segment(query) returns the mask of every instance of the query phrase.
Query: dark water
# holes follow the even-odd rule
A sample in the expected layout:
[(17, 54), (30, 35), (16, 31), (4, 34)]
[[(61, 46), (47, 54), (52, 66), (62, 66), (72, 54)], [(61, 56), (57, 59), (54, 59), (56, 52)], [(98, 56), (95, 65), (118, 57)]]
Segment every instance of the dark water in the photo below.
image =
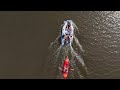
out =
[(1, 10), (0, 15), (0, 68), (0, 78), (36, 78), (40, 79), (45, 78), (54, 78), (54, 75), (55, 77), (57, 71), (53, 70), (50, 67), (53, 65), (46, 65), (48, 53), (48, 48), (52, 41), (56, 40), (55, 39), (59, 34), (60, 25), (62, 24), (64, 20), (69, 19), (73, 20), (75, 22), (79, 29), (80, 33), (78, 37), (79, 41), (81, 44), (85, 52), (82, 55), (88, 70), (88, 74), (86, 78), (94, 79), (95, 78), (99, 79), (110, 78), (120, 78), (120, 37), (120, 12), (114, 12), (110, 11), (110, 12), (101, 11), (97, 12), (85, 11), (81, 11), (73, 12), (75, 11), (68, 12), (52, 11), (46, 12), (48, 11), (29, 12), (23, 11), (25, 12), (15, 12), (17, 11), (11, 12), (2, 12)]

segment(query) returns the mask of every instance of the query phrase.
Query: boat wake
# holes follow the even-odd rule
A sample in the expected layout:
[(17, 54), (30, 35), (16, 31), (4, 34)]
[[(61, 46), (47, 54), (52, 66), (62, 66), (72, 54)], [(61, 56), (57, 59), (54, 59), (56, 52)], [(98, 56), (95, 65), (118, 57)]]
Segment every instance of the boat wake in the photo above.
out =
[(80, 79), (84, 79), (86, 77), (87, 73), (87, 68), (85, 64), (81, 54), (79, 53), (83, 52), (84, 52), (84, 51), (81, 44), (80, 44), (78, 39), (75, 35), (79, 34), (77, 33), (74, 34), (73, 42), (71, 46), (70, 45), (62, 46), (60, 43), (59, 38), (60, 40), (60, 35), (51, 43), (48, 49), (49, 49), (48, 61), (46, 61), (52, 65), (55, 70), (56, 68), (55, 72), (57, 72), (56, 76), (54, 77), (59, 79), (63, 77), (62, 76), (61, 72), (58, 68), (58, 67), (62, 67), (64, 61), (66, 56), (68, 56), (70, 61), (70, 68), (72, 68), (75, 70), (71, 72), (71, 70), (68, 77), (68, 78), (73, 79), (77, 78)]

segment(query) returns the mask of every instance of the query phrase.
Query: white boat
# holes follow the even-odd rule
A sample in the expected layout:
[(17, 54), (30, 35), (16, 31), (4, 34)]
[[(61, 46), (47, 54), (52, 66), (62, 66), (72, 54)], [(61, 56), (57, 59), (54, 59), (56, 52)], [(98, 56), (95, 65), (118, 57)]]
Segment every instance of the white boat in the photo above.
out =
[(72, 20), (68, 20), (64, 21), (64, 23), (62, 27), (61, 34), (61, 44), (62, 46), (66, 45), (70, 45), (71, 46), (73, 41), (74, 29), (74, 25)]

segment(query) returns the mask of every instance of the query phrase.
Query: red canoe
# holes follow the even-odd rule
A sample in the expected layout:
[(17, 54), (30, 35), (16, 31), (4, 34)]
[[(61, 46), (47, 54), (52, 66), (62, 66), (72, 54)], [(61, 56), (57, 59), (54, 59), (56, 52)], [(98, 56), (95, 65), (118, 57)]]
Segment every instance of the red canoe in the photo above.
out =
[(63, 78), (66, 79), (68, 75), (70, 64), (68, 56), (67, 56), (63, 64), (62, 73), (63, 74)]

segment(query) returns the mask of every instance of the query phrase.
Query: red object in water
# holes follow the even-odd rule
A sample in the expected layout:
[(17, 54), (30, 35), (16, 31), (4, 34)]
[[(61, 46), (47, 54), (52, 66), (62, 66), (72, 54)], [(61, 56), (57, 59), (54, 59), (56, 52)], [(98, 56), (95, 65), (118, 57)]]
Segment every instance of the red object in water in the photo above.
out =
[(70, 64), (68, 56), (67, 56), (63, 64), (62, 73), (63, 74), (63, 78), (66, 79), (68, 75)]

